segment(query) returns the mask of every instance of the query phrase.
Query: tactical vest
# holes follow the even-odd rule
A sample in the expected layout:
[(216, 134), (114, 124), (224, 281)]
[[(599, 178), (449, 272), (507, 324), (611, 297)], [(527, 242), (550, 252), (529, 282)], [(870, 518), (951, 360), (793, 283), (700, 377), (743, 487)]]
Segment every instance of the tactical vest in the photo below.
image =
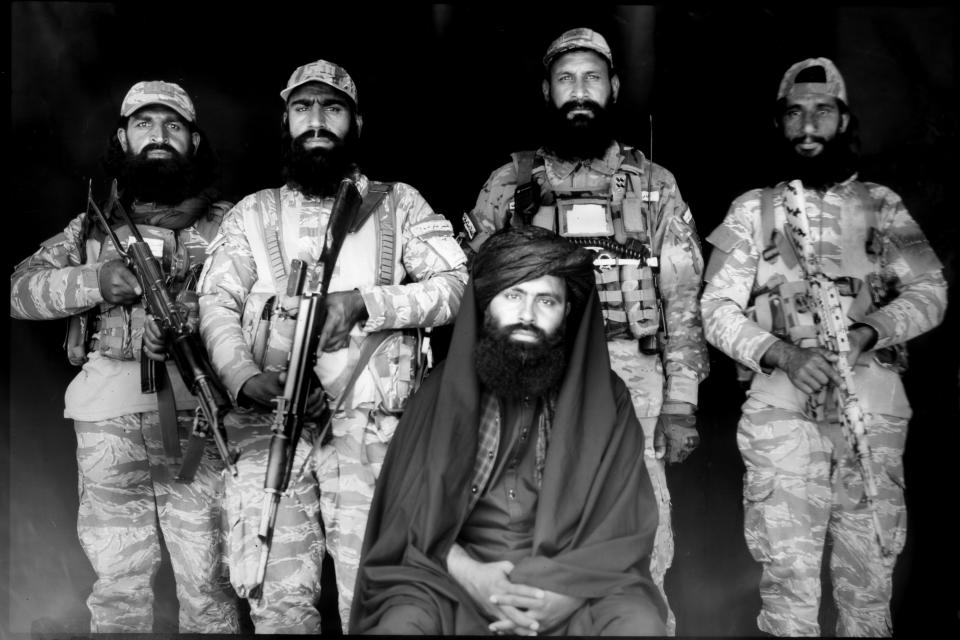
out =
[[(759, 326), (784, 340), (801, 347), (817, 346), (817, 333), (813, 314), (807, 303), (808, 288), (796, 253), (788, 237), (784, 209), (780, 200), (781, 185), (775, 189), (767, 188), (761, 192), (761, 258), (758, 262), (756, 280), (758, 286), (752, 294), (751, 314)], [(842, 264), (839, 269), (830, 261), (824, 261), (824, 270), (836, 283), (843, 309), (851, 323), (861, 321), (885, 302), (888, 296), (887, 285), (881, 280), (879, 217), (880, 203), (876, 202), (862, 183), (852, 182), (856, 195), (855, 204), (845, 205), (840, 215), (841, 232), (839, 238)], [(906, 366), (906, 352), (903, 345), (875, 353), (878, 360), (886, 366), (901, 372)]]
[(642, 167), (645, 161), (642, 153), (632, 148), (623, 148), (624, 160), (612, 177), (594, 176), (587, 172), (574, 172), (572, 185), (559, 187), (549, 183), (543, 158), (532, 151), (514, 153), (513, 158), (517, 174), (517, 184), (507, 223), (518, 226), (531, 224), (551, 229), (576, 244), (590, 248), (597, 253), (595, 275), (607, 340), (639, 338), (641, 351), (649, 355), (663, 351), (665, 325), (661, 323), (661, 301), (658, 294), (659, 246), (655, 246), (655, 207), (660, 200), (660, 189), (653, 190), (652, 165), (648, 163), (648, 174), (645, 182)]
[[(193, 225), (178, 231), (150, 225), (137, 224), (137, 228), (161, 265), (169, 292), (176, 302), (196, 302), (196, 282), (204, 262), (206, 248), (217, 232), (227, 203), (215, 203), (210, 210), (210, 214), (203, 216)], [(119, 360), (140, 360), (146, 312), (141, 302), (131, 305), (117, 305), (103, 301), (94, 313), (74, 316), (71, 320), (65, 347), (71, 363), (78, 366), (83, 364), (88, 352), (98, 352), (106, 357)], [(84, 246), (87, 264), (106, 262), (121, 257), (112, 242), (97, 234), (85, 239)], [(134, 239), (128, 227), (124, 225), (114, 230), (125, 247)]]
[[(296, 256), (294, 247), (299, 233), (298, 212), (283, 208), (280, 189), (268, 189), (256, 193), (257, 207), (245, 216), (245, 226), (259, 276), (245, 300), (241, 316), (241, 328), (245, 342), (250, 348), (256, 365), (263, 371), (284, 371), (287, 367), (295, 329), (299, 297), (286, 294), (289, 263)], [(367, 194), (344, 242), (331, 283), (331, 291), (348, 290), (372, 284), (381, 285), (401, 284), (396, 279), (401, 253), (394, 209), (383, 202), (393, 189), (393, 184), (369, 181)], [(366, 376), (361, 375), (354, 388), (358, 403), (371, 400), (369, 390), (374, 387), (378, 408), (388, 413), (399, 413), (421, 377), (424, 364), (421, 332), (394, 331), (371, 354)], [(318, 359), (317, 372), (324, 390), (332, 397), (337, 397), (348, 385), (350, 376), (360, 363), (360, 343), (351, 338), (350, 346), (337, 352), (325, 353)], [(264, 221), (273, 216), (279, 223), (265, 226)]]

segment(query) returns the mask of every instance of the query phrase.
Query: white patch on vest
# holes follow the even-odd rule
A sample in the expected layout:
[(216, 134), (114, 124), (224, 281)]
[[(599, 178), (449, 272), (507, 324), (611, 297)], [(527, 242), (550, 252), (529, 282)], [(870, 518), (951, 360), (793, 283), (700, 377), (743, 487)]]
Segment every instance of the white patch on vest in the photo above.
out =
[(607, 234), (606, 207), (596, 204), (573, 204), (566, 212), (566, 230), (568, 234), (600, 235)]
[(642, 201), (647, 202), (658, 202), (660, 198), (660, 194), (659, 191), (641, 191), (641, 197)]
[[(143, 239), (149, 247), (153, 256), (162, 260), (164, 243), (163, 239), (148, 237)], [(127, 245), (127, 249), (129, 249), (130, 245), (136, 241), (132, 236), (128, 240)]]

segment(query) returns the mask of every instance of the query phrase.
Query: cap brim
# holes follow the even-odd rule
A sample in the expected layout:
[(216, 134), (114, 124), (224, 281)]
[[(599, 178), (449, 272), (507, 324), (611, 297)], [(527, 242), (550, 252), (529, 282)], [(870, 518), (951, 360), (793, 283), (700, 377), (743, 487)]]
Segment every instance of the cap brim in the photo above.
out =
[(170, 109), (177, 113), (187, 121), (191, 123), (195, 122), (195, 117), (191, 114), (185, 111), (182, 106), (172, 103), (160, 101), (151, 101), (139, 104), (121, 113), (121, 117), (129, 117), (141, 109), (150, 106), (157, 105), (165, 107)]
[(284, 89), (279, 94), (283, 101), (286, 103), (291, 93), (300, 87), (312, 83), (322, 84), (331, 88), (342, 94), (349, 99), (354, 106), (356, 106), (356, 100), (348, 93), (335, 85), (325, 81), (314, 78), (311, 78)]

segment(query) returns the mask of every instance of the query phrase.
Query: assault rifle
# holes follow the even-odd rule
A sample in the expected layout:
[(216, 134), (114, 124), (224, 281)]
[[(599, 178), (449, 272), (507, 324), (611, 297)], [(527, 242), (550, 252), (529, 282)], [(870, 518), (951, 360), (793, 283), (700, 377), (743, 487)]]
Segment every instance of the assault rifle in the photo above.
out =
[(332, 208), (322, 249), (316, 268), (308, 277), (306, 266), (297, 258), (292, 261), (287, 290), (287, 296), (300, 296), (292, 345), (283, 394), (275, 399), (276, 404), (264, 488), (264, 494), (258, 537), (262, 545), (255, 582), (248, 596), (258, 598), (262, 592), (279, 504), (290, 483), (297, 446), (305, 423), (310, 420), (306, 410), (310, 394), (320, 386), (314, 372), (318, 349), (322, 348), (318, 341), (326, 318), (325, 299), (336, 261), (349, 227), (357, 213), (361, 202), (360, 194), (352, 180), (344, 179), (340, 185)]
[[(155, 318), (165, 339), (166, 345), (188, 389), (197, 397), (198, 405), (190, 438), (176, 480), (182, 482), (192, 481), (201, 460), (208, 433), (212, 436), (221, 457), (230, 473), (236, 477), (237, 471), (234, 465), (236, 454), (228, 447), (225, 430), (219, 417), (231, 407), (226, 390), (213, 372), (209, 359), (198, 334), (190, 329), (182, 309), (173, 300), (165, 285), (165, 280), (161, 266), (128, 213), (118, 200), (116, 179), (112, 183), (105, 216), (93, 199), (91, 179), (88, 190), (87, 211), (93, 210), (126, 265), (135, 275), (140, 285), (146, 310)], [(129, 227), (132, 238), (125, 249), (106, 216), (114, 209), (120, 210), (122, 221)], [(179, 455), (179, 442), (175, 442), (176, 452)]]
[(863, 409), (855, 392), (853, 371), (847, 359), (850, 348), (845, 314), (842, 309), (839, 293), (835, 282), (824, 273), (818, 255), (813, 249), (806, 212), (803, 185), (798, 179), (787, 184), (785, 195), (785, 205), (787, 224), (809, 289), (808, 300), (816, 324), (818, 341), (822, 347), (839, 355), (834, 366), (842, 382), (836, 389), (843, 432), (859, 463), (867, 501), (881, 551), (886, 556), (889, 552), (876, 508), (878, 497), (877, 486), (872, 465), (872, 455), (867, 435)]

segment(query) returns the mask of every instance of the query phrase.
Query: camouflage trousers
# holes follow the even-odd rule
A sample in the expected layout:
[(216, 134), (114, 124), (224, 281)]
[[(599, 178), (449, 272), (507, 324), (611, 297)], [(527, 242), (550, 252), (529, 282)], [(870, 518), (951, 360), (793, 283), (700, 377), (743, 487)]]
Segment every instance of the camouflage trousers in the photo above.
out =
[(612, 369), (623, 379), (630, 392), (634, 408), (644, 432), (644, 460), (653, 488), (658, 509), (658, 523), (650, 563), (651, 576), (667, 606), (666, 635), (675, 636), (676, 626), (675, 616), (669, 605), (664, 588), (664, 576), (672, 563), (674, 552), (674, 540), (671, 522), (671, 511), (670, 494), (667, 486), (664, 461), (656, 457), (654, 446), (654, 433), (663, 400), (664, 377), (659, 357), (640, 355), (636, 341), (609, 341), (608, 346)]
[[(238, 633), (239, 627), (235, 596), (229, 586), (222, 566), (219, 527), (222, 465), (213, 446), (209, 445), (192, 484), (174, 482), (176, 467), (165, 462), (157, 412), (131, 414), (96, 422), (76, 421), (79, 496), (78, 533), (83, 548), (98, 576), (87, 602), (91, 615), (91, 633), (153, 632), (153, 582), (161, 562), (161, 535), (168, 550), (174, 571), (179, 608), (179, 631), (194, 633)], [(192, 412), (179, 412), (182, 447), (192, 422)]]
[(396, 416), (380, 414), (360, 407), (337, 414), (332, 425), (333, 438), (315, 453), (315, 463), (321, 491), (321, 509), (327, 537), (327, 549), (334, 562), (338, 592), (338, 605), (341, 622), (345, 629), (348, 624), (367, 520), (377, 478), (380, 472), (389, 440), (396, 428), (397, 420)]
[[(324, 539), (320, 523), (317, 479), (306, 465), (315, 435), (313, 428), (309, 426), (303, 429), (296, 451), (290, 483), (279, 504), (264, 581), (259, 598), (249, 598), (250, 614), (257, 633), (319, 634), (322, 629), (318, 607), (320, 596)], [(232, 446), (238, 447), (241, 452), (236, 464), (238, 477), (227, 475), (223, 515), (225, 543), (231, 582), (239, 594), (246, 596), (255, 585), (261, 550), (258, 534), (265, 493), (263, 489), (267, 466), (273, 413), (251, 410), (234, 410), (223, 420)]]
[(837, 636), (889, 636), (892, 632), (889, 606), (895, 560), (905, 544), (906, 530), (902, 457), (907, 431), (907, 419), (866, 413), (867, 429), (878, 493), (875, 505), (889, 554), (882, 553), (865, 497), (860, 468), (837, 423), (815, 422), (799, 413), (773, 407), (752, 398), (745, 403), (736, 438), (746, 467), (744, 486), (745, 539), (753, 557), (763, 565), (760, 589), (763, 605), (757, 624), (762, 631), (783, 636), (819, 636), (818, 614), (821, 595), (821, 563), (827, 533), (832, 537), (832, 549), (829, 562), (833, 594), (838, 610)]

